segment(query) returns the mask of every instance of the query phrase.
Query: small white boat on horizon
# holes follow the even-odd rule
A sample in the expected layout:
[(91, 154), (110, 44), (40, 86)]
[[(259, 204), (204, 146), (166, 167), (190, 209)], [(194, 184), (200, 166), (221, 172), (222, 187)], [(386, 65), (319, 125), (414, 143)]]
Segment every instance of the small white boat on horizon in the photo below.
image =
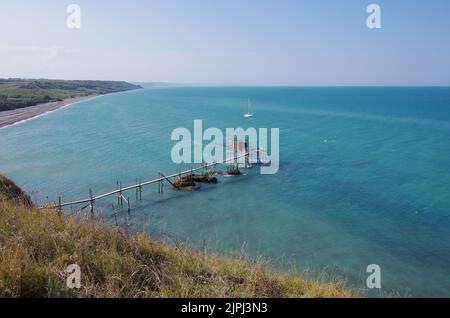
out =
[(244, 117), (248, 119), (253, 117), (253, 115), (250, 111), (251, 104), (250, 103), (250, 99), (248, 99), (248, 107), (247, 112), (248, 113), (244, 114)]

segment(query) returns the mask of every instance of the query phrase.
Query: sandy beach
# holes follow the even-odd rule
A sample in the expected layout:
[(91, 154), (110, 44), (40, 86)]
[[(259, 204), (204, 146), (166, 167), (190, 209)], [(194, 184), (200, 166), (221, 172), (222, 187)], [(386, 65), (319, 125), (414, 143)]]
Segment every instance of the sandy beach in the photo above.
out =
[(11, 125), (29, 119), (33, 118), (48, 112), (53, 111), (62, 107), (98, 96), (99, 95), (89, 95), (91, 96), (86, 96), (71, 98), (58, 102), (53, 102), (32, 106), (5, 111), (0, 111), (0, 128)]

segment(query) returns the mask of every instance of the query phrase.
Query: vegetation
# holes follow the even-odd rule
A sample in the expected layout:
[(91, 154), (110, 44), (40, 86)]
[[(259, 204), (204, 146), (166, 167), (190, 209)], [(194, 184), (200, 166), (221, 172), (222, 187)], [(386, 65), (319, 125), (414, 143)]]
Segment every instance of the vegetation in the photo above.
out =
[(32, 203), (30, 197), (26, 194), (12, 181), (8, 178), (0, 174), (0, 202), (7, 201), (12, 202), (31, 207)]
[(35, 80), (21, 79), (0, 79), (0, 111), (9, 110), (31, 106), (43, 103), (62, 101), (63, 99), (117, 92), (131, 90), (141, 88), (140, 86), (131, 84), (126, 82), (106, 81), (83, 81), (79, 80), (73, 81), (40, 79)]
[[(51, 209), (40, 211), (29, 205), (28, 197), (7, 179), (3, 177), (0, 181), (2, 192), (6, 191), (0, 199), (0, 297), (350, 297), (358, 295), (344, 288), (343, 282), (334, 281), (322, 282), (281, 274), (270, 273), (266, 262), (226, 258), (216, 255), (155, 241), (144, 234), (127, 235), (120, 229), (102, 223), (86, 221), (63, 216)], [(81, 289), (68, 289), (65, 282), (66, 278), (65, 268), (74, 262), (82, 268)], [(17, 196), (14, 201), (9, 200), (13, 196)]]

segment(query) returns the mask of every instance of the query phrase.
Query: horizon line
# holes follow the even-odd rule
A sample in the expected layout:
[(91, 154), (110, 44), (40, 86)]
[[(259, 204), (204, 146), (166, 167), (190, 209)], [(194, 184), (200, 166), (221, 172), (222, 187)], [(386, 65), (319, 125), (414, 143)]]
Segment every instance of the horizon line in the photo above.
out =
[(34, 78), (30, 77), (0, 77), (0, 80), (53, 80), (76, 81), (103, 81), (126, 82), (134, 84), (169, 86), (201, 86), (224, 87), (312, 87), (310, 88), (318, 87), (343, 88), (347, 87), (376, 88), (378, 87), (383, 88), (426, 88), (430, 87), (443, 88), (450, 88), (450, 84), (372, 84), (322, 84), (324, 85), (316, 84), (269, 84), (271, 83), (263, 84), (239, 83), (215, 83), (193, 82), (148, 81), (119, 80), (101, 79), (72, 79), (54, 78), (38, 77)]

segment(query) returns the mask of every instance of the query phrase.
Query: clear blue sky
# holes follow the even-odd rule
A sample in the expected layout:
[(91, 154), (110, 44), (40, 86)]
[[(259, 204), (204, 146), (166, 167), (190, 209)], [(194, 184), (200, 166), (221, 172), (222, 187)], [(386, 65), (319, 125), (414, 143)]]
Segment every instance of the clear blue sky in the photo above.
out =
[[(157, 81), (191, 83), (273, 85), (450, 85), (450, 0), (421, 1), (417, 0), (277, 0), (231, 0), (223, 1), (207, 0), (115, 1), (111, 0), (31, 1), (15, 0), (0, 2), (0, 77), (38, 77), (72, 79), (106, 79), (136, 81)], [(371, 30), (366, 27), (366, 6), (371, 3), (380, 4), (382, 11), (382, 30)], [(80, 4), (82, 11), (82, 30), (67, 29), (66, 24), (66, 6), (72, 3)]]

